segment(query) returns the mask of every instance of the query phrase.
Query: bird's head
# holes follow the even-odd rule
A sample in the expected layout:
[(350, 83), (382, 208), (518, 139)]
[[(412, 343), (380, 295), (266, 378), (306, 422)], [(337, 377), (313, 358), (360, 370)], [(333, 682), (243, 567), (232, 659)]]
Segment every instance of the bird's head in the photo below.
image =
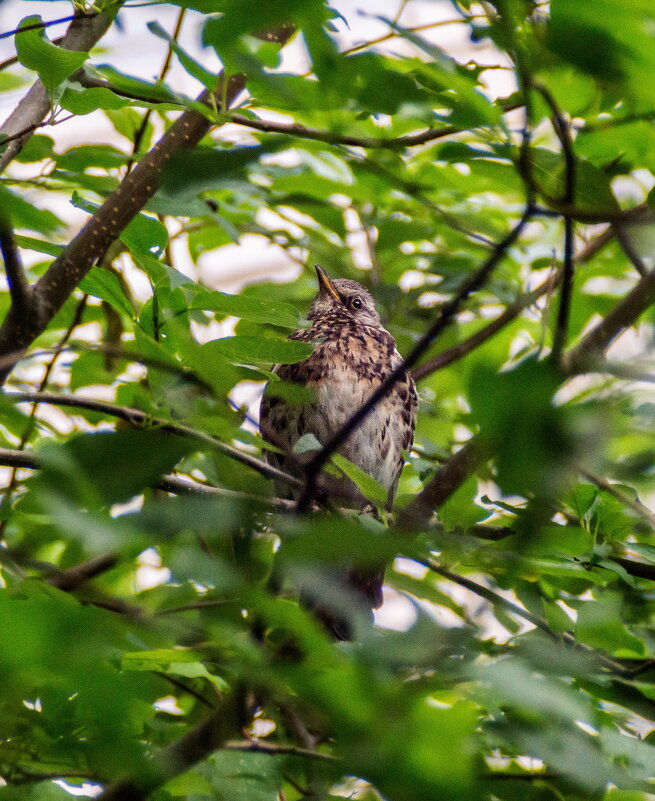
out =
[(315, 268), (318, 277), (319, 291), (307, 315), (309, 320), (316, 320), (329, 314), (348, 315), (355, 321), (362, 324), (376, 326), (380, 326), (380, 317), (375, 307), (374, 301), (370, 293), (358, 283), (349, 279), (330, 279), (326, 272), (317, 264)]

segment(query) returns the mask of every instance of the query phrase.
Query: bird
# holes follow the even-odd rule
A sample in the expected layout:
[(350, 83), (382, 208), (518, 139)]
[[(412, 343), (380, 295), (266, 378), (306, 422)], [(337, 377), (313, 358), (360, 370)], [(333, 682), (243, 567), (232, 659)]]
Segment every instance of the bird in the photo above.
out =
[[(288, 339), (314, 344), (314, 350), (305, 360), (292, 364), (276, 365), (273, 370), (281, 381), (306, 387), (309, 396), (296, 403), (275, 392), (275, 382), (267, 383), (259, 409), (261, 437), (277, 449), (264, 452), (270, 464), (296, 475), (315, 453), (294, 454), (294, 446), (301, 437), (311, 433), (323, 447), (352, 415), (403, 361), (391, 334), (384, 328), (370, 292), (354, 280), (341, 278), (331, 279), (321, 266), (316, 265), (318, 292), (307, 315), (310, 326), (293, 332)], [(344, 456), (387, 490), (387, 510), (391, 509), (405, 457), (413, 442), (417, 411), (417, 392), (410, 372), (404, 372), (370, 413), (366, 416), (338, 450)], [(372, 620), (372, 610), (381, 607), (384, 569), (349, 565), (331, 578), (333, 605), (323, 590), (313, 599), (311, 588), (301, 588), (301, 603), (310, 608), (336, 640), (351, 640), (353, 633), (352, 621), (343, 613), (344, 597), (351, 599), (359, 611)], [(369, 511), (371, 507), (354, 483), (345, 476), (339, 477), (323, 473), (320, 488), (328, 498), (338, 504)], [(298, 498), (299, 493), (278, 484), (279, 494)]]

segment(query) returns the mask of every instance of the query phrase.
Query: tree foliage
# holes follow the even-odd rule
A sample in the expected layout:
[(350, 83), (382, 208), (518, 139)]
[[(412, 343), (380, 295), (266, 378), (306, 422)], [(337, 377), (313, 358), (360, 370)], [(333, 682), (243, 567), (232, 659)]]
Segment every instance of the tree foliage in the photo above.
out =
[[(0, 91), (33, 86), (1, 129), (0, 237), (7, 281), (2, 293), (0, 458), (7, 484), (1, 507), (0, 798), (64, 799), (72, 785), (97, 785), (103, 799), (294, 801), (299, 798), (486, 799), (645, 801), (655, 795), (653, 585), (655, 578), (655, 516), (641, 500), (654, 490), (652, 335), (655, 277), (650, 250), (655, 167), (653, 9), (647, 0), (454, 1), (451, 20), (470, 36), (472, 59), (463, 64), (386, 7), (386, 35), (343, 52), (335, 34), (349, 22), (320, 0), (180, 0), (176, 31), (153, 21), (148, 30), (199, 85), (195, 100), (147, 65), (137, 76), (104, 65), (100, 37), (132, 12), (128, 3), (75, 3), (69, 31), (55, 44), (40, 17), (28, 16), (14, 34), (17, 57), (1, 64)], [(272, 362), (296, 362), (308, 355), (305, 343), (288, 342), (315, 292), (312, 264), (367, 284), (419, 384), (419, 423), (392, 515), (356, 515), (315, 497), (312, 475), (276, 476), (304, 495), (309, 512), (296, 514), (293, 501), (276, 497), (261, 440), (234, 388), (267, 382)], [(401, 605), (408, 623), (401, 631), (360, 623), (356, 642), (335, 644), (297, 600), (299, 583), (326, 588), (335, 565), (387, 562), (388, 603)], [(226, 247), (254, 233), (303, 266), (297, 281), (250, 283), (237, 296), (214, 291), (175, 268), (171, 244), (220, 263)], [(178, 43), (180, 26), (191, 26), (224, 67), (219, 75)], [(84, 117), (105, 114), (118, 134), (114, 145), (86, 141)], [(280, 69), (281, 50), (293, 38), (303, 41), (310, 67), (305, 74)], [(313, 465), (349, 471), (375, 505), (378, 487), (323, 448)], [(515, 92), (498, 99), (489, 91), (489, 74), (501, 68), (513, 76)], [(50, 202), (56, 195), (89, 215), (78, 231)], [(78, 140), (66, 149), (55, 143), (49, 126), (77, 124)], [(233, 334), (207, 341), (222, 321), (234, 321)], [(150, 288), (146, 301), (134, 293), (135, 277)], [(274, 391), (298, 398), (300, 388), (280, 385)]]

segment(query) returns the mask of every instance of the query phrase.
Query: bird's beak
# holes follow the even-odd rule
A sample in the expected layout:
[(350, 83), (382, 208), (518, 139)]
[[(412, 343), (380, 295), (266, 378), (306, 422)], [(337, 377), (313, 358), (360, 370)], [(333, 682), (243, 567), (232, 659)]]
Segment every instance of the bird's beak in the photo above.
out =
[(315, 265), (315, 268), (317, 275), (319, 287), (319, 294), (324, 296), (328, 295), (338, 302), (342, 301), (341, 297), (327, 274), (319, 265)]

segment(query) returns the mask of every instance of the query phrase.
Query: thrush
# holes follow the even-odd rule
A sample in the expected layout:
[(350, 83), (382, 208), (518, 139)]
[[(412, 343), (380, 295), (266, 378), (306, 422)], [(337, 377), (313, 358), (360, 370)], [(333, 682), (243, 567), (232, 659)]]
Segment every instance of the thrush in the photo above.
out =
[[(402, 361), (392, 336), (382, 325), (371, 294), (357, 282), (347, 279), (330, 279), (321, 266), (316, 266), (319, 290), (307, 316), (311, 326), (294, 332), (289, 339), (312, 343), (315, 349), (308, 358), (298, 363), (276, 366), (275, 371), (282, 381), (307, 387), (309, 397), (296, 404), (276, 393), (274, 384), (269, 383), (262, 399), (260, 414), (260, 427), (263, 438), (282, 452), (266, 452), (270, 463), (294, 475), (314, 454), (296, 455), (293, 447), (305, 434), (311, 434), (324, 446)], [(418, 399), (410, 373), (404, 373), (340, 447), (339, 452), (384, 487), (388, 491), (387, 508), (391, 508), (404, 460), (404, 452), (412, 446)], [(382, 603), (383, 567), (374, 569), (348, 565), (330, 581), (334, 608), (323, 590), (318, 598), (311, 598), (311, 589), (304, 588), (300, 596), (337, 639), (351, 639), (351, 622), (338, 611), (347, 596), (369, 617)], [(365, 509), (367, 501), (350, 478), (323, 474), (320, 487), (335, 503)], [(281, 494), (289, 493), (287, 487), (277, 487)]]

